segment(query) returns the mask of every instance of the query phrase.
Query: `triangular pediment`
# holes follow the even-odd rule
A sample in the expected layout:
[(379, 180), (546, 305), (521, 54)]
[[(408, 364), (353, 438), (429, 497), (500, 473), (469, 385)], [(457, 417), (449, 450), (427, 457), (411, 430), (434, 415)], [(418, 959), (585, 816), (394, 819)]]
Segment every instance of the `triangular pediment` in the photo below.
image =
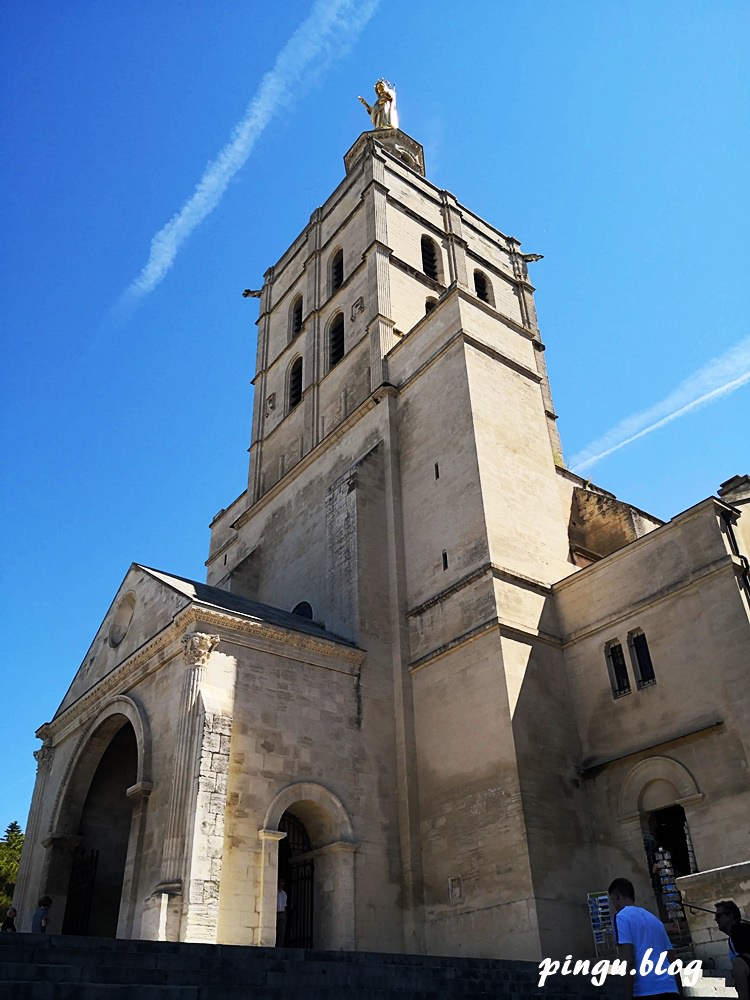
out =
[(158, 637), (160, 633), (169, 628), (177, 615), (191, 604), (230, 616), (253, 626), (263, 626), (280, 633), (301, 633), (311, 638), (351, 648), (351, 643), (326, 631), (322, 625), (289, 612), (201, 583), (136, 564), (132, 564), (116, 594), (76, 675), (56, 714), (56, 718), (100, 683), (129, 658)]
[(122, 663), (171, 624), (176, 614), (190, 603), (190, 597), (167, 585), (141, 566), (132, 564), (116, 594), (56, 714), (60, 714), (98, 684)]

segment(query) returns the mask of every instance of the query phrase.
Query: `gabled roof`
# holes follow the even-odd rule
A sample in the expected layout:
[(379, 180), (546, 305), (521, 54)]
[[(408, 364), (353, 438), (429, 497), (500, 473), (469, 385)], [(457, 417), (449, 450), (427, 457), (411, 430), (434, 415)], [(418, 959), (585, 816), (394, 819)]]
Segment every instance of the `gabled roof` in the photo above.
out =
[(138, 564), (134, 564), (141, 570), (186, 597), (194, 603), (223, 610), (250, 619), (278, 627), (292, 630), (352, 647), (354, 644), (328, 631), (311, 620), (284, 610), (243, 597), (206, 584), (173, 575)]

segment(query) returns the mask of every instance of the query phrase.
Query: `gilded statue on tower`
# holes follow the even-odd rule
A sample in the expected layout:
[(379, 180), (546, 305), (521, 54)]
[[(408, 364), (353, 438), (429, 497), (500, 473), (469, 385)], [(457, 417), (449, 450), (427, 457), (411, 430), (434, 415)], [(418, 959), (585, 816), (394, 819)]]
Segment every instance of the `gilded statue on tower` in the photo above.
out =
[(396, 91), (394, 86), (386, 80), (381, 78), (375, 83), (376, 101), (372, 106), (360, 95), (359, 99), (366, 109), (371, 119), (373, 127), (377, 129), (398, 128), (398, 115), (396, 107)]

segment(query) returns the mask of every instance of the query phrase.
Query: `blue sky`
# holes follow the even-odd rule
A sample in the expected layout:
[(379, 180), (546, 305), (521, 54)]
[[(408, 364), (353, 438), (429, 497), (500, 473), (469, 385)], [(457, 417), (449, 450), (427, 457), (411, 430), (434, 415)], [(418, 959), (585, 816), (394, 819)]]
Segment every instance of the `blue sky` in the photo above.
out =
[[(6, 3), (0, 28), (6, 111), (0, 164), (5, 260), (0, 277), (0, 311), (5, 360), (2, 392), (4, 465), (3, 569), (5, 734), (0, 829), (16, 818), (24, 827), (34, 779), (35, 728), (52, 717), (131, 561), (203, 580), (210, 519), (245, 488), (258, 302), (244, 299), (343, 176), (343, 155), (369, 123), (358, 100), (382, 74), (397, 84), (401, 127), (424, 144), (428, 178), (543, 259), (533, 267), (537, 305), (566, 459), (603, 487), (665, 520), (716, 491), (721, 481), (750, 469), (747, 427), (750, 408), (750, 335), (745, 304), (748, 268), (748, 5), (744, 2), (647, 0), (537, 3), (367, 0), (175, 2)], [(151, 243), (174, 218), (171, 258), (161, 247), (155, 267)]]

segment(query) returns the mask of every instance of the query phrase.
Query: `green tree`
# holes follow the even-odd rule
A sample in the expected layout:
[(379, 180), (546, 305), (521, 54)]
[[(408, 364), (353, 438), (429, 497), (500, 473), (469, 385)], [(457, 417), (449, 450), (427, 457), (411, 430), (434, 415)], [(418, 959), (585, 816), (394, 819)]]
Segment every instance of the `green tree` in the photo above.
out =
[(0, 911), (4, 916), (4, 911), (12, 904), (14, 892), (24, 839), (24, 835), (17, 821), (13, 821), (8, 826), (0, 843)]

